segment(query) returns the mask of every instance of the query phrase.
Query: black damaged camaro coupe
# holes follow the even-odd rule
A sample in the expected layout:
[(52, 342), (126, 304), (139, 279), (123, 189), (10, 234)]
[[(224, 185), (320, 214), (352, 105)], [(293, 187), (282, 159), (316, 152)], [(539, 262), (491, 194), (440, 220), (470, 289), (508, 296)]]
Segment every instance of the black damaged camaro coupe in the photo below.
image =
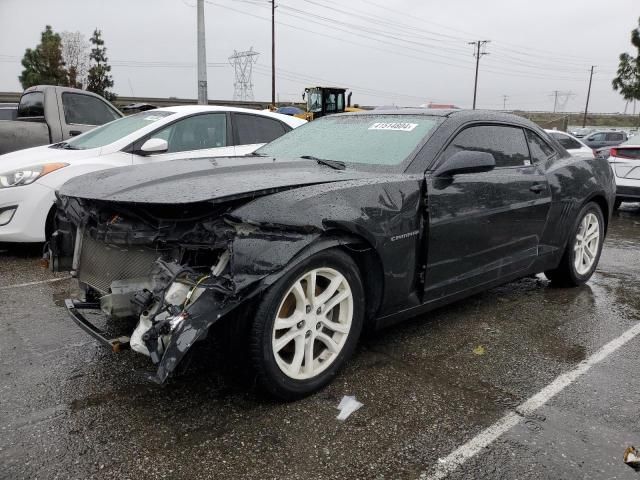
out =
[[(533, 123), (513, 115), (476, 111), (407, 110), (327, 116), (295, 130), (246, 157), (182, 160), (107, 170), (78, 177), (65, 184), (58, 194), (58, 229), (51, 240), (51, 264), (55, 270), (71, 270), (87, 294), (83, 301), (67, 300), (66, 305), (76, 323), (114, 351), (126, 346), (149, 356), (158, 369), (151, 377), (164, 383), (195, 343), (205, 339), (216, 322), (251, 322), (247, 337), (235, 340), (246, 347), (257, 377), (266, 390), (285, 400), (304, 396), (327, 384), (352, 354), (363, 328), (381, 327), (514, 279), (542, 272), (556, 285), (579, 285), (590, 279), (598, 262), (614, 200), (615, 186), (610, 167), (605, 160), (576, 158)], [(132, 319), (121, 336), (109, 336), (86, 318), (85, 309), (100, 309), (110, 316)]]

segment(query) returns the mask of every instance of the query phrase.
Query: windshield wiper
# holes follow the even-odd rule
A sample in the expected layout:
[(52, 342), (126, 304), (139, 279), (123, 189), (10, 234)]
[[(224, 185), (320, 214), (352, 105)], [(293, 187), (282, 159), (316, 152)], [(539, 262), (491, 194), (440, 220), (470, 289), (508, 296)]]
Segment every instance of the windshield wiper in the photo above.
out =
[(259, 153), (254, 151), (246, 155), (247, 156), (254, 156), (265, 157), (269, 155), (263, 153)]
[(304, 155), (299, 158), (313, 160), (320, 164), (325, 165), (337, 170), (345, 170), (346, 166), (344, 162), (339, 161), (335, 160), (331, 160), (318, 158), (314, 156), (308, 155)]

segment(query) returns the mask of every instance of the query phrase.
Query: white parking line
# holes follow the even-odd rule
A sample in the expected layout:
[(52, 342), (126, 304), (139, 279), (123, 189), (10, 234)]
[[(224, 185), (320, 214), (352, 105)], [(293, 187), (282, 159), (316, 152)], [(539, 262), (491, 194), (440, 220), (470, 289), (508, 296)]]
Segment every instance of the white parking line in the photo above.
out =
[(577, 365), (574, 369), (559, 376), (551, 383), (539, 392), (517, 407), (514, 411), (510, 411), (495, 423), (461, 446), (444, 458), (438, 460), (438, 464), (432, 469), (433, 473), (424, 472), (420, 477), (421, 480), (440, 480), (445, 478), (452, 472), (456, 470), (468, 460), (476, 455), (502, 435), (519, 423), (526, 415), (530, 414), (543, 405), (585, 373), (593, 366), (602, 361), (640, 333), (640, 322), (618, 337), (606, 344), (591, 356)]
[(24, 287), (41, 284), (51, 283), (71, 279), (70, 275), (65, 277), (63, 277), (45, 280), (29, 282), (20, 284), (16, 284), (7, 286), (0, 287), (0, 290), (6, 290), (16, 288)]

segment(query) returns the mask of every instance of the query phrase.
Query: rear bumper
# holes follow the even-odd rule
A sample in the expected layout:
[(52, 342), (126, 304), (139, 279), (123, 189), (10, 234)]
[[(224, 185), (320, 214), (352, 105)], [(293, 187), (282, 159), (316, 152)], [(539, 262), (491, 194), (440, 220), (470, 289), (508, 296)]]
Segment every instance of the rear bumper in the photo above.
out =
[(617, 185), (616, 190), (616, 199), (636, 199), (640, 200), (640, 181), (638, 181), (638, 186)]

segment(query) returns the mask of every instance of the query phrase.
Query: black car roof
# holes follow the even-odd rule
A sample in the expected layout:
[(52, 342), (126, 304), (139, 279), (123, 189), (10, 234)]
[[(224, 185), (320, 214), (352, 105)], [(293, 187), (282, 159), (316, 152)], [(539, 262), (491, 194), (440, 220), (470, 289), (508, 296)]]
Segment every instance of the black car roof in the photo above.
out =
[(516, 124), (523, 126), (533, 127), (539, 130), (539, 126), (524, 117), (513, 114), (488, 110), (454, 109), (439, 109), (417, 108), (402, 108), (400, 109), (378, 110), (373, 110), (343, 113), (338, 115), (355, 115), (359, 116), (374, 115), (395, 115), (432, 116), (454, 118), (464, 123), (466, 121), (499, 121)]

